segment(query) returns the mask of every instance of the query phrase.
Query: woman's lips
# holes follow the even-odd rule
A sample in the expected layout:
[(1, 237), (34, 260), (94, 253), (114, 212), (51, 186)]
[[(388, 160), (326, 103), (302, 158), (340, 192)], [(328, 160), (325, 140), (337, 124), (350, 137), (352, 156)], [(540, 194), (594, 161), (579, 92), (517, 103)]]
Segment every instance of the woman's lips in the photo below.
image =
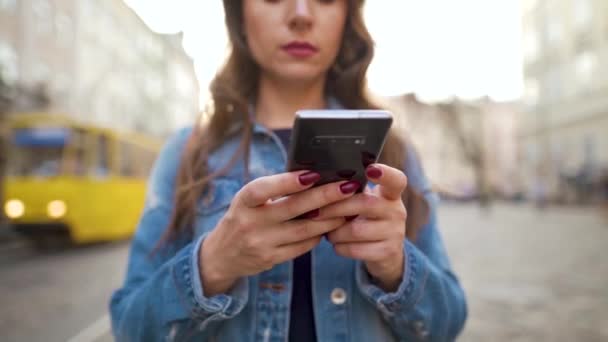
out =
[(281, 47), (283, 51), (294, 57), (299, 58), (306, 58), (312, 56), (318, 52), (318, 48), (310, 43), (304, 42), (291, 42), (286, 44)]

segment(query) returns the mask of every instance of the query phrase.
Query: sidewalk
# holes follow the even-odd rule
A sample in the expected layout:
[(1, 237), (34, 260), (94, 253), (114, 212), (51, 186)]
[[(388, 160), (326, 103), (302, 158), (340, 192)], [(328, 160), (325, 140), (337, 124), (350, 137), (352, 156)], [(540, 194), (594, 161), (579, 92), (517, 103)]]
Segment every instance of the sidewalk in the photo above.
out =
[(584, 341), (608, 341), (608, 298), (605, 293), (608, 286), (608, 264), (605, 260), (606, 241), (608, 241), (608, 219), (601, 210), (592, 207), (552, 206), (539, 210), (530, 205), (497, 204), (487, 213), (475, 206), (457, 205), (445, 205), (440, 208), (439, 223), (455, 270), (465, 289), (469, 306), (469, 317), (460, 341), (553, 341), (557, 342)]

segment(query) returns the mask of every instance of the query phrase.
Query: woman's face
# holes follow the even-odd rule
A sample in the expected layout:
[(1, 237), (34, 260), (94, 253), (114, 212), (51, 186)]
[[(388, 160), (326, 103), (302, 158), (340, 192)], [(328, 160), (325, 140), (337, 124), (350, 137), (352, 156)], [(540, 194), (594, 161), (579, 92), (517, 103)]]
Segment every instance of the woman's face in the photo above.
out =
[(310, 81), (315, 80), (324, 75), (333, 63), (339, 51), (347, 14), (347, 0), (243, 0), (244, 32), (248, 45), (253, 57), (267, 76), (292, 81)]

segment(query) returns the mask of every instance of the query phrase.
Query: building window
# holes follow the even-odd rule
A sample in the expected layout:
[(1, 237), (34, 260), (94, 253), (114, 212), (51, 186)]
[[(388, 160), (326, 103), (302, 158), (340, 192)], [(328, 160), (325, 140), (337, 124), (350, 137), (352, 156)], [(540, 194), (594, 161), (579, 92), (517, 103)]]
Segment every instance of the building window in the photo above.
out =
[(47, 34), (51, 32), (53, 28), (52, 26), (53, 21), (52, 19), (51, 6), (48, 0), (37, 0), (33, 2), (32, 9), (35, 19), (33, 22), (36, 28), (37, 34)]
[(537, 32), (531, 27), (524, 36), (523, 41), (523, 46), (525, 58), (526, 63), (531, 63), (537, 60), (539, 53), (539, 42)]
[(74, 32), (73, 31), (73, 23), (71, 17), (65, 14), (61, 13), (56, 15), (55, 22), (55, 30), (58, 40), (62, 43), (67, 46), (73, 41)]
[(115, 43), (116, 37), (115, 39), (116, 34), (114, 33), (115, 27), (115, 22), (111, 12), (105, 8), (104, 9), (100, 9), (100, 13), (96, 16), (98, 17), (97, 30), (100, 34), (100, 39), (103, 45), (108, 48), (114, 48), (115, 46), (114, 41)]
[(538, 102), (539, 90), (539, 85), (537, 80), (532, 78), (525, 79), (524, 100), (528, 105), (534, 105)]
[(603, 32), (607, 42), (608, 40), (608, 13), (605, 17), (605, 19), (603, 21)]
[(538, 0), (524, 0), (522, 6), (523, 4), (524, 13), (529, 13), (536, 10), (536, 8), (538, 4)]
[(163, 48), (162, 44), (153, 33), (145, 32), (137, 39), (136, 46), (140, 53), (147, 58), (155, 61), (163, 58)]
[(148, 98), (156, 99), (161, 98), (163, 94), (164, 89), (163, 88), (163, 81), (158, 75), (152, 74), (146, 78), (145, 85), (146, 94), (150, 97)]
[(549, 46), (554, 46), (558, 45), (561, 41), (563, 36), (562, 21), (560, 17), (554, 16), (549, 15), (546, 19), (545, 28), (545, 34), (546, 40)]
[(33, 69), (32, 74), (32, 79), (33, 83), (45, 83), (50, 80), (51, 75), (51, 71), (50, 69), (46, 64), (42, 63), (38, 63)]
[(69, 96), (70, 78), (64, 73), (56, 73), (53, 86), (54, 90), (58, 97), (67, 99), (68, 94)]
[(559, 102), (563, 94), (562, 93), (561, 72), (561, 68), (554, 67), (549, 70), (546, 75), (543, 88), (544, 88), (547, 98), (549, 103), (554, 103)]
[(579, 87), (586, 89), (590, 88), (594, 73), (595, 73), (598, 62), (598, 58), (596, 54), (589, 51), (585, 51), (577, 56), (575, 60), (575, 65), (576, 79), (577, 77)]
[(593, 43), (591, 35), (588, 34), (583, 32), (579, 32), (579, 33), (575, 35), (574, 42), (574, 46), (576, 54), (580, 54), (584, 52), (589, 50), (592, 46)]
[(192, 75), (189, 74), (184, 68), (179, 65), (175, 65), (174, 69), (175, 77), (175, 88), (180, 96), (184, 97), (191, 96), (193, 92)]
[(11, 45), (4, 43), (0, 40), (0, 75), (7, 83), (12, 84), (17, 81), (19, 76), (18, 61), (17, 55), (15, 49)]
[(0, 10), (6, 11), (9, 12), (14, 12), (16, 7), (16, 0), (0, 0)]
[(573, 18), (575, 29), (578, 31), (587, 31), (591, 24), (593, 17), (593, 12), (592, 5), (590, 0), (577, 0), (573, 2)]

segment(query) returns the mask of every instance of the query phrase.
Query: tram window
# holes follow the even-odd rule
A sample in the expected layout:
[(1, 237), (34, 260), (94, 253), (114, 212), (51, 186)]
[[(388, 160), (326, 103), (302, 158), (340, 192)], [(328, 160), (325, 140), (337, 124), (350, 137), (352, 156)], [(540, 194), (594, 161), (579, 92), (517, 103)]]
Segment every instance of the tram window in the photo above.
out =
[(137, 178), (145, 177), (145, 152), (147, 152), (140, 147), (135, 145), (131, 146), (135, 152), (132, 158), (132, 161), (134, 165), (134, 173)]
[(131, 159), (133, 155), (132, 146), (125, 142), (120, 142), (120, 154), (119, 152), (120, 159), (120, 172), (121, 176), (130, 177), (134, 176), (133, 163)]
[(95, 168), (95, 174), (99, 176), (107, 176), (109, 173), (109, 159), (108, 140), (105, 135), (100, 135), (97, 140), (97, 150)]
[(87, 136), (85, 132), (81, 130), (74, 130), (74, 135), (72, 145), (73, 150), (68, 155), (66, 161), (66, 170), (68, 174), (79, 176), (85, 176), (87, 173), (87, 157), (86, 150), (87, 146), (86, 141)]
[(75, 156), (74, 173), (77, 175), (86, 175), (86, 156), (85, 149), (81, 147), (79, 147), (76, 151)]
[(60, 164), (63, 151), (62, 147), (40, 146), (33, 147), (27, 146), (13, 146), (8, 153), (7, 173), (10, 175), (21, 176), (31, 176), (46, 177), (59, 175), (60, 171)]
[(122, 141), (120, 144), (119, 158), (120, 174), (124, 177), (131, 177), (144, 178), (148, 177), (156, 158), (156, 153), (143, 146)]
[(57, 176), (61, 172), (60, 168), (65, 145), (70, 136), (70, 130), (63, 128), (51, 128), (30, 127), (16, 129), (11, 136), (11, 140), (7, 147), (8, 162), (6, 171), (11, 175), (44, 177)]

